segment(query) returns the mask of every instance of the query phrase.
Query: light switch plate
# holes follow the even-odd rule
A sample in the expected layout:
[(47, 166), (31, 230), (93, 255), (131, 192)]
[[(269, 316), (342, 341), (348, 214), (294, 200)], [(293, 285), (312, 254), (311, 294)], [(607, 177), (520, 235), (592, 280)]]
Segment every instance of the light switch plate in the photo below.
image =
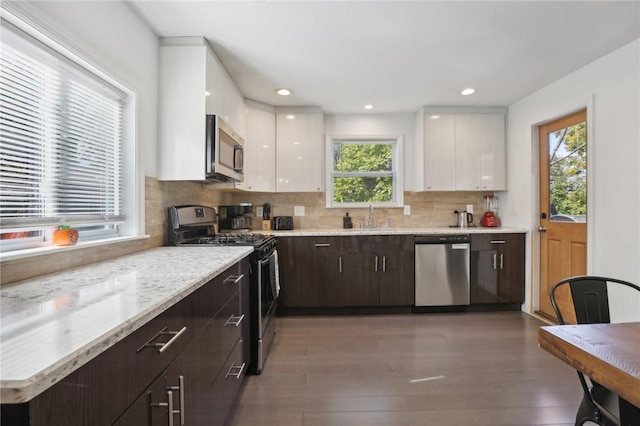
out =
[(294, 216), (305, 216), (305, 207), (303, 206), (295, 206), (294, 209)]
[(473, 214), (473, 205), (471, 204), (467, 204), (466, 207), (466, 211), (469, 213)]
[(257, 207), (256, 208), (256, 217), (262, 217), (263, 215), (263, 207), (261, 206)]
[(405, 205), (404, 208), (404, 215), (409, 216), (411, 211), (411, 206), (409, 205)]

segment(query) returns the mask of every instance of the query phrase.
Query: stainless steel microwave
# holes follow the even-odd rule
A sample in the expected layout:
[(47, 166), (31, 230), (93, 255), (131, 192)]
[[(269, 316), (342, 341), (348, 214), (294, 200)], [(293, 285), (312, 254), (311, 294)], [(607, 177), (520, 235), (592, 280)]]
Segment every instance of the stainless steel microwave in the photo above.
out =
[(226, 122), (216, 115), (207, 115), (206, 120), (206, 176), (207, 180), (220, 181), (243, 181), (243, 153), (244, 139), (235, 132)]

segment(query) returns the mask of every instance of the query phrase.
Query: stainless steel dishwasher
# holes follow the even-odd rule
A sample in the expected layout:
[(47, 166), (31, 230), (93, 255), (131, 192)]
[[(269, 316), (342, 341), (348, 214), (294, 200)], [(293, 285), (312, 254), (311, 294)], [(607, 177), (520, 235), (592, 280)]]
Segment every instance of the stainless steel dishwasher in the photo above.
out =
[(432, 235), (432, 236), (415, 236), (415, 306), (446, 306), (469, 305), (470, 299), (469, 291), (470, 285), (469, 260), (469, 235)]

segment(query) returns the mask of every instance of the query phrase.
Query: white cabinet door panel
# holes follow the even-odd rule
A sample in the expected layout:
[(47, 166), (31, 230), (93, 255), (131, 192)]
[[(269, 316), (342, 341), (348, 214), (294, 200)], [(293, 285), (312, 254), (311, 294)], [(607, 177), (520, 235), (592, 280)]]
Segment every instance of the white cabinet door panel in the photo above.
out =
[(205, 180), (205, 101), (204, 92), (206, 81), (205, 66), (206, 56), (204, 46), (174, 47), (164, 47), (160, 49), (159, 61), (160, 65), (159, 80), (160, 101), (159, 106), (159, 160), (158, 179), (163, 180)]
[(424, 189), (432, 191), (445, 190), (455, 190), (455, 173), (456, 169), (455, 158), (456, 137), (455, 130), (455, 115), (441, 115), (436, 120), (429, 117), (425, 117), (424, 124)]
[(505, 178), (506, 172), (505, 167), (506, 163), (505, 152), (505, 117), (501, 114), (485, 114), (481, 122), (480, 137), (480, 175), (481, 179), (480, 184), (482, 189), (493, 190), (506, 190), (506, 185)]
[(456, 115), (455, 119), (456, 139), (456, 190), (480, 190), (480, 128), (481, 116), (473, 114), (466, 114), (462, 115)]
[(263, 192), (274, 192), (276, 189), (275, 181), (276, 151), (276, 121), (274, 113), (255, 108), (247, 107), (247, 128), (244, 151), (245, 170), (244, 181), (236, 183), (236, 188), (248, 191)]
[(293, 114), (294, 119), (288, 119), (286, 114), (276, 114), (276, 192), (314, 192), (321, 191), (323, 187), (322, 182), (322, 113)]

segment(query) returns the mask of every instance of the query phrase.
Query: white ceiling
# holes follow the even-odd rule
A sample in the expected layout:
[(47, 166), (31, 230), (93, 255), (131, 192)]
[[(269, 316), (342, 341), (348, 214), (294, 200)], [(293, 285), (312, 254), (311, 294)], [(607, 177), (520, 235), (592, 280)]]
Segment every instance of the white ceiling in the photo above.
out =
[[(319, 105), (326, 113), (364, 113), (364, 104), (371, 103), (376, 107), (370, 113), (398, 113), (415, 112), (422, 106), (473, 106), (480, 105), (507, 106), (600, 57), (640, 37), (640, 1), (417, 1), (317, 1), (313, 2), (247, 1), (153, 1), (141, 0), (130, 3), (159, 36), (205, 36), (245, 97), (275, 106), (299, 105)], [(289, 87), (295, 94), (285, 98), (274, 95), (274, 88)], [(469, 86), (477, 89), (473, 96), (460, 96), (460, 90)]]

